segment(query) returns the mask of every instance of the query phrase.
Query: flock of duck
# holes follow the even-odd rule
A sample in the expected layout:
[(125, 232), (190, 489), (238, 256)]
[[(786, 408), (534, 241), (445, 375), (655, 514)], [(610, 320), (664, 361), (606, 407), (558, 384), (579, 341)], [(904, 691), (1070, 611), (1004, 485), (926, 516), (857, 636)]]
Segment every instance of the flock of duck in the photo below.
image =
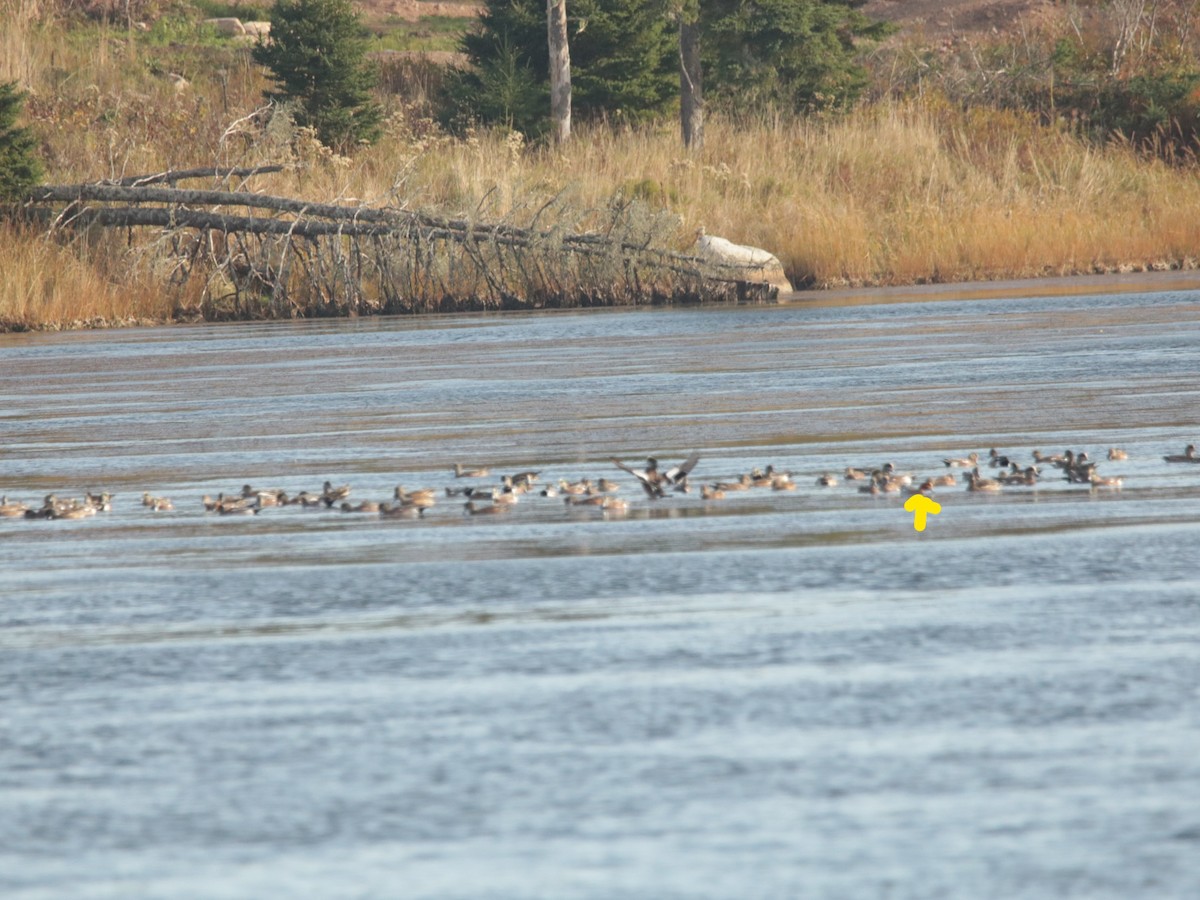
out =
[[(319, 491), (288, 492), (244, 485), (240, 491), (201, 499), (204, 511), (218, 515), (256, 515), (268, 508), (292, 506), (374, 515), (384, 518), (420, 518), (441, 499), (462, 505), (464, 515), (494, 515), (508, 512), (526, 495), (562, 499), (569, 508), (591, 508), (618, 515), (629, 510), (631, 501), (617, 496), (621, 485), (605, 477), (541, 484), (538, 471), (527, 470), (504, 476), (496, 483), (409, 490), (396, 485), (390, 500), (351, 502), (351, 487), (326, 481)], [(926, 477), (898, 471), (893, 463), (863, 468), (848, 466), (841, 473), (827, 472), (816, 477), (816, 486), (833, 487), (846, 482), (865, 494), (931, 495), (936, 489), (959, 485), (954, 469), (966, 470), (963, 478), (967, 491), (995, 493), (1007, 487), (1034, 487), (1050, 475), (1093, 489), (1120, 490), (1123, 477), (1099, 475), (1098, 464), (1084, 451), (1048, 456), (1035, 449), (1028, 465), (993, 448), (985, 457), (975, 451), (962, 458), (948, 457), (940, 461), (944, 472)], [(50, 493), (38, 507), (0, 497), (0, 518), (47, 519), (84, 519), (112, 509), (113, 494), (87, 492), (81, 497), (62, 498)], [(647, 499), (656, 500), (672, 494), (693, 494), (692, 473), (701, 458), (695, 453), (677, 465), (661, 468), (657, 459), (648, 458), (644, 467), (633, 467), (613, 457), (612, 464), (633, 477)], [(703, 501), (716, 501), (754, 489), (793, 491), (798, 487), (792, 474), (768, 465), (729, 479), (701, 482), (697, 492)], [(453, 465), (455, 480), (480, 481), (491, 477), (489, 468)], [(176, 509), (170, 498), (144, 493), (140, 504), (153, 514)], [(1188, 444), (1183, 453), (1163, 456), (1165, 463), (1200, 463), (1195, 444)], [(1106, 456), (1110, 462), (1129, 459), (1126, 451), (1110, 447)]]

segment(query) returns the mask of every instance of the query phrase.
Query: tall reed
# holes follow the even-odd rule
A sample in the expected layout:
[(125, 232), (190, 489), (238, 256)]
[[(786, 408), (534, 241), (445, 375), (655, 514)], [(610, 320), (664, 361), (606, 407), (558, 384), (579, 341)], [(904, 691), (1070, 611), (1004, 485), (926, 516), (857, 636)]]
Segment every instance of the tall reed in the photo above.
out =
[[(285, 162), (288, 171), (254, 180), (254, 189), (318, 200), (441, 209), (460, 215), (583, 229), (601, 226), (614, 200), (638, 198), (675, 215), (675, 247), (687, 248), (698, 228), (775, 252), (796, 284), (820, 286), (982, 279), (1192, 265), (1200, 243), (1200, 185), (1194, 160), (1168, 165), (1120, 144), (1098, 146), (1020, 112), (964, 108), (928, 93), (920, 100), (879, 100), (845, 116), (804, 120), (710, 118), (702, 153), (682, 149), (674, 121), (634, 129), (582, 126), (565, 147), (526, 142), (521, 135), (494, 129), (452, 138), (398, 95), (382, 96), (391, 116), (384, 140), (345, 159), (329, 152), (277, 113), (254, 116), (266, 81), (245, 50), (211, 41), (147, 43), (122, 29), (93, 26), (81, 33), (37, 14), (36, 0), (0, 0), (7, 24), (1, 65), (31, 90), (28, 119), (42, 139), (51, 181), (65, 183), (197, 165)], [(87, 289), (61, 291), (59, 274), (71, 252), (23, 232), (8, 231), (5, 250), (24, 253), (25, 282), (4, 273), (5, 318), (50, 316), (56, 302), (30, 301), (32, 295), (93, 304)], [(143, 244), (155, 237), (91, 247), (79, 275), (102, 297), (142, 297), (138, 290), (109, 292), (110, 284), (148, 277)], [(549, 223), (547, 209), (571, 210), (570, 222)], [(68, 320), (89, 318), (64, 308), (53, 314)], [(28, 280), (35, 272), (48, 281), (41, 290)]]

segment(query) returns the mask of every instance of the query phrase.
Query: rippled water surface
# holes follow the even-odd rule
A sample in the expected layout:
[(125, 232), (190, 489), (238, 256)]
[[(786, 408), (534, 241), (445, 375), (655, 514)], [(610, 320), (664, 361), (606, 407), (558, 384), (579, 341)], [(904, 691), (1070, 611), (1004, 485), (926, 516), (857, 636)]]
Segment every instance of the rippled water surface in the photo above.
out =
[[(114, 510), (83, 521), (0, 520), (0, 893), (7, 897), (989, 897), (1200, 897), (1200, 466), (1163, 461), (1200, 437), (1200, 291), (1170, 289), (1147, 293), (855, 302), (773, 307), (313, 322), (0, 337), (0, 493), (38, 506), (44, 493), (114, 492)], [(530, 494), (502, 516), (465, 516), (461, 498), (445, 498), (417, 522), (289, 506), (246, 517), (206, 514), (200, 497), (254, 487), (318, 492), (325, 480), (352, 485), (351, 500), (390, 498), (395, 487), (459, 487), (451, 463), (490, 464), (494, 476), (537, 468), (542, 481), (615, 478), (632, 505), (622, 516)], [(889, 462), (918, 476), (943, 473), (942, 458), (995, 447), (1021, 461), (1070, 448), (1100, 459), (1114, 445), (1130, 454), (1098, 471), (1126, 479), (1120, 492), (1069, 484), (1049, 466), (1040, 485), (988, 495), (939, 488), (940, 511), (919, 534), (901, 498), (815, 485), (820, 473)], [(706, 503), (695, 493), (650, 502), (608, 459), (680, 461), (698, 450), (695, 486), (770, 465), (794, 473), (796, 491), (754, 489)], [(173, 498), (175, 511), (152, 513), (139, 502), (144, 491)]]

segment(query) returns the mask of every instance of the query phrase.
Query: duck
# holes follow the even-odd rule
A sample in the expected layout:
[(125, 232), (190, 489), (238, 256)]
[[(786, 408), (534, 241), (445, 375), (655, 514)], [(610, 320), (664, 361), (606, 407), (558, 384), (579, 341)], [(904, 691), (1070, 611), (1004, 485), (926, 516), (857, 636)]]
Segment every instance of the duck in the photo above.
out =
[(345, 513), (379, 513), (380, 509), (380, 503), (373, 501), (363, 501), (357, 504), (352, 504), (345, 500), (340, 506), (340, 510)]
[(1003, 487), (999, 481), (981, 476), (977, 467), (968, 474), (968, 481), (967, 490), (981, 492), (999, 492)]
[(846, 467), (843, 474), (844, 478), (849, 481), (864, 480), (870, 477), (868, 472), (862, 469), (853, 467)]
[(1167, 455), (1163, 457), (1165, 461), (1171, 463), (1200, 463), (1200, 457), (1196, 453), (1196, 448), (1194, 444), (1190, 443), (1186, 446), (1183, 455)]
[(379, 504), (378, 512), (381, 517), (390, 518), (419, 518), (423, 516), (425, 508), (401, 503), (394, 504), (388, 503)]
[(588, 494), (592, 488), (592, 482), (588, 479), (584, 478), (576, 482), (568, 482), (564, 479), (559, 479), (558, 485), (558, 489), (561, 494), (573, 496), (580, 496)]
[(615, 457), (610, 459), (617, 467), (636, 477), (649, 497), (653, 499), (664, 497), (667, 488), (688, 491), (687, 477), (700, 459), (699, 453), (693, 453), (683, 462), (664, 471), (660, 470), (658, 460), (654, 457), (648, 457), (645, 470), (635, 469), (625, 464)]
[(507, 505), (487, 504), (478, 504), (473, 500), (469, 500), (464, 505), (464, 514), (473, 516), (478, 515), (497, 514), (506, 512), (510, 509)]
[(817, 477), (816, 482), (816, 486), (829, 487), (833, 487), (840, 484), (840, 479), (835, 473), (825, 473)]
[(754, 467), (749, 474), (751, 486), (756, 487), (770, 487), (776, 477), (776, 473), (773, 465), (769, 464), (764, 470)]
[(628, 511), (629, 507), (629, 501), (621, 498), (610, 496), (606, 496), (602, 505), (602, 509), (606, 514), (613, 513), (624, 513)]
[(172, 501), (166, 497), (152, 497), (151, 502), (148, 506), (152, 512), (173, 511), (175, 508)]
[(999, 468), (1006, 468), (1010, 465), (1009, 456), (1001, 455), (996, 448), (989, 449), (989, 458), (988, 462), (989, 466)]
[(1046, 465), (1058, 465), (1064, 461), (1064, 457), (1060, 455), (1051, 455), (1049, 456), (1042, 454), (1040, 450), (1035, 449), (1032, 453), (1035, 463)]
[(915, 487), (909, 486), (904, 489), (905, 496), (912, 496), (918, 494), (931, 497), (934, 492), (934, 485), (932, 479), (927, 479), (919, 485)]
[(896, 467), (894, 463), (889, 461), (884, 463), (880, 470), (887, 479), (897, 482), (901, 486), (910, 486), (913, 482), (915, 477), (910, 473), (901, 473), (896, 471)]
[(453, 467), (454, 474), (456, 478), (474, 478), (487, 477), (490, 473), (489, 468), (485, 467), (466, 468), (460, 463), (455, 463)]
[(227, 499), (219, 504), (216, 511), (221, 515), (257, 515), (260, 510), (259, 506), (251, 504), (244, 499), (237, 500), (231, 499)]
[(1101, 488), (1115, 490), (1121, 490), (1123, 483), (1123, 477), (1119, 476), (1100, 476), (1092, 472), (1089, 480), (1090, 488), (1094, 490)]
[(775, 491), (791, 491), (795, 490), (797, 486), (790, 473), (785, 473), (781, 474), (777, 474), (772, 478), (771, 485), (771, 489)]
[(328, 480), (324, 482), (322, 493), (322, 498), (327, 506), (332, 507), (335, 502), (346, 499), (351, 490), (350, 484), (335, 486)]
[(857, 492), (865, 494), (876, 495), (883, 493), (882, 487), (880, 483), (879, 479), (872, 477), (867, 484), (859, 487)]
[(1128, 459), (1128, 453), (1123, 449), (1112, 447), (1108, 449), (1107, 458), (1110, 461), (1123, 461)]
[(1006, 485), (1023, 486), (1033, 486), (1037, 484), (1038, 480), (1039, 472), (1036, 467), (1031, 465), (1022, 470), (1018, 466), (1013, 466), (1011, 472), (1005, 475), (999, 476), (1002, 483)]
[(607, 496), (600, 494), (589, 494), (591, 495), (571, 496), (567, 496), (563, 498), (566, 504), (573, 506), (603, 506)]
[(14, 501), (10, 502), (6, 496), (0, 498), (0, 517), (14, 518), (23, 516), (29, 508), (23, 503)]
[(701, 499), (706, 500), (720, 500), (726, 498), (726, 492), (720, 486), (713, 484), (705, 484), (701, 486)]
[(948, 473), (937, 476), (928, 479), (934, 487), (953, 486), (957, 486), (957, 479), (953, 473)]
[(1089, 462), (1079, 464), (1078, 462), (1070, 468), (1064, 469), (1065, 477), (1068, 482), (1081, 484), (1086, 483), (1090, 483), (1095, 473), (1096, 464)]
[(99, 512), (112, 512), (112, 505), (113, 495), (108, 492), (102, 492), (99, 494), (93, 494), (89, 491), (85, 491), (84, 500), (85, 504), (93, 507)]
[(432, 488), (426, 488), (408, 491), (398, 484), (394, 490), (394, 499), (409, 505), (431, 507), (436, 504), (436, 490)]
[(978, 464), (979, 454), (973, 451), (964, 458), (945, 458), (941, 461), (947, 467), (971, 468)]
[(502, 477), (501, 487), (504, 491), (519, 494), (525, 493), (532, 489), (533, 482), (525, 479), (519, 479), (515, 476), (506, 475)]
[(621, 485), (605, 478), (601, 477), (594, 486), (595, 490), (601, 493), (615, 493), (620, 491)]
[(749, 490), (753, 485), (752, 477), (748, 474), (743, 474), (736, 481), (722, 482), (715, 483), (714, 487), (725, 492)]
[(507, 485), (511, 484), (515, 487), (520, 487), (526, 489), (530, 488), (538, 479), (541, 471), (522, 471), (509, 476), (505, 476), (504, 482)]

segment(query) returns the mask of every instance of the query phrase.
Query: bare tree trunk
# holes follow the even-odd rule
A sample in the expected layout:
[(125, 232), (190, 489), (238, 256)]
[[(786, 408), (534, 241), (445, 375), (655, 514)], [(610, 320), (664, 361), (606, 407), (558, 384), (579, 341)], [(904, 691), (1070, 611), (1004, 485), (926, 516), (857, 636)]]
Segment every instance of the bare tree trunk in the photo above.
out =
[(568, 140), (571, 130), (571, 93), (569, 49), (567, 39), (566, 0), (547, 0), (547, 19), (550, 66), (551, 112), (556, 137), (560, 144)]
[(698, 21), (687, 22), (686, 17), (681, 17), (679, 30), (681, 119), (682, 140), (687, 148), (702, 149), (704, 141), (704, 107), (700, 53), (700, 33)]

